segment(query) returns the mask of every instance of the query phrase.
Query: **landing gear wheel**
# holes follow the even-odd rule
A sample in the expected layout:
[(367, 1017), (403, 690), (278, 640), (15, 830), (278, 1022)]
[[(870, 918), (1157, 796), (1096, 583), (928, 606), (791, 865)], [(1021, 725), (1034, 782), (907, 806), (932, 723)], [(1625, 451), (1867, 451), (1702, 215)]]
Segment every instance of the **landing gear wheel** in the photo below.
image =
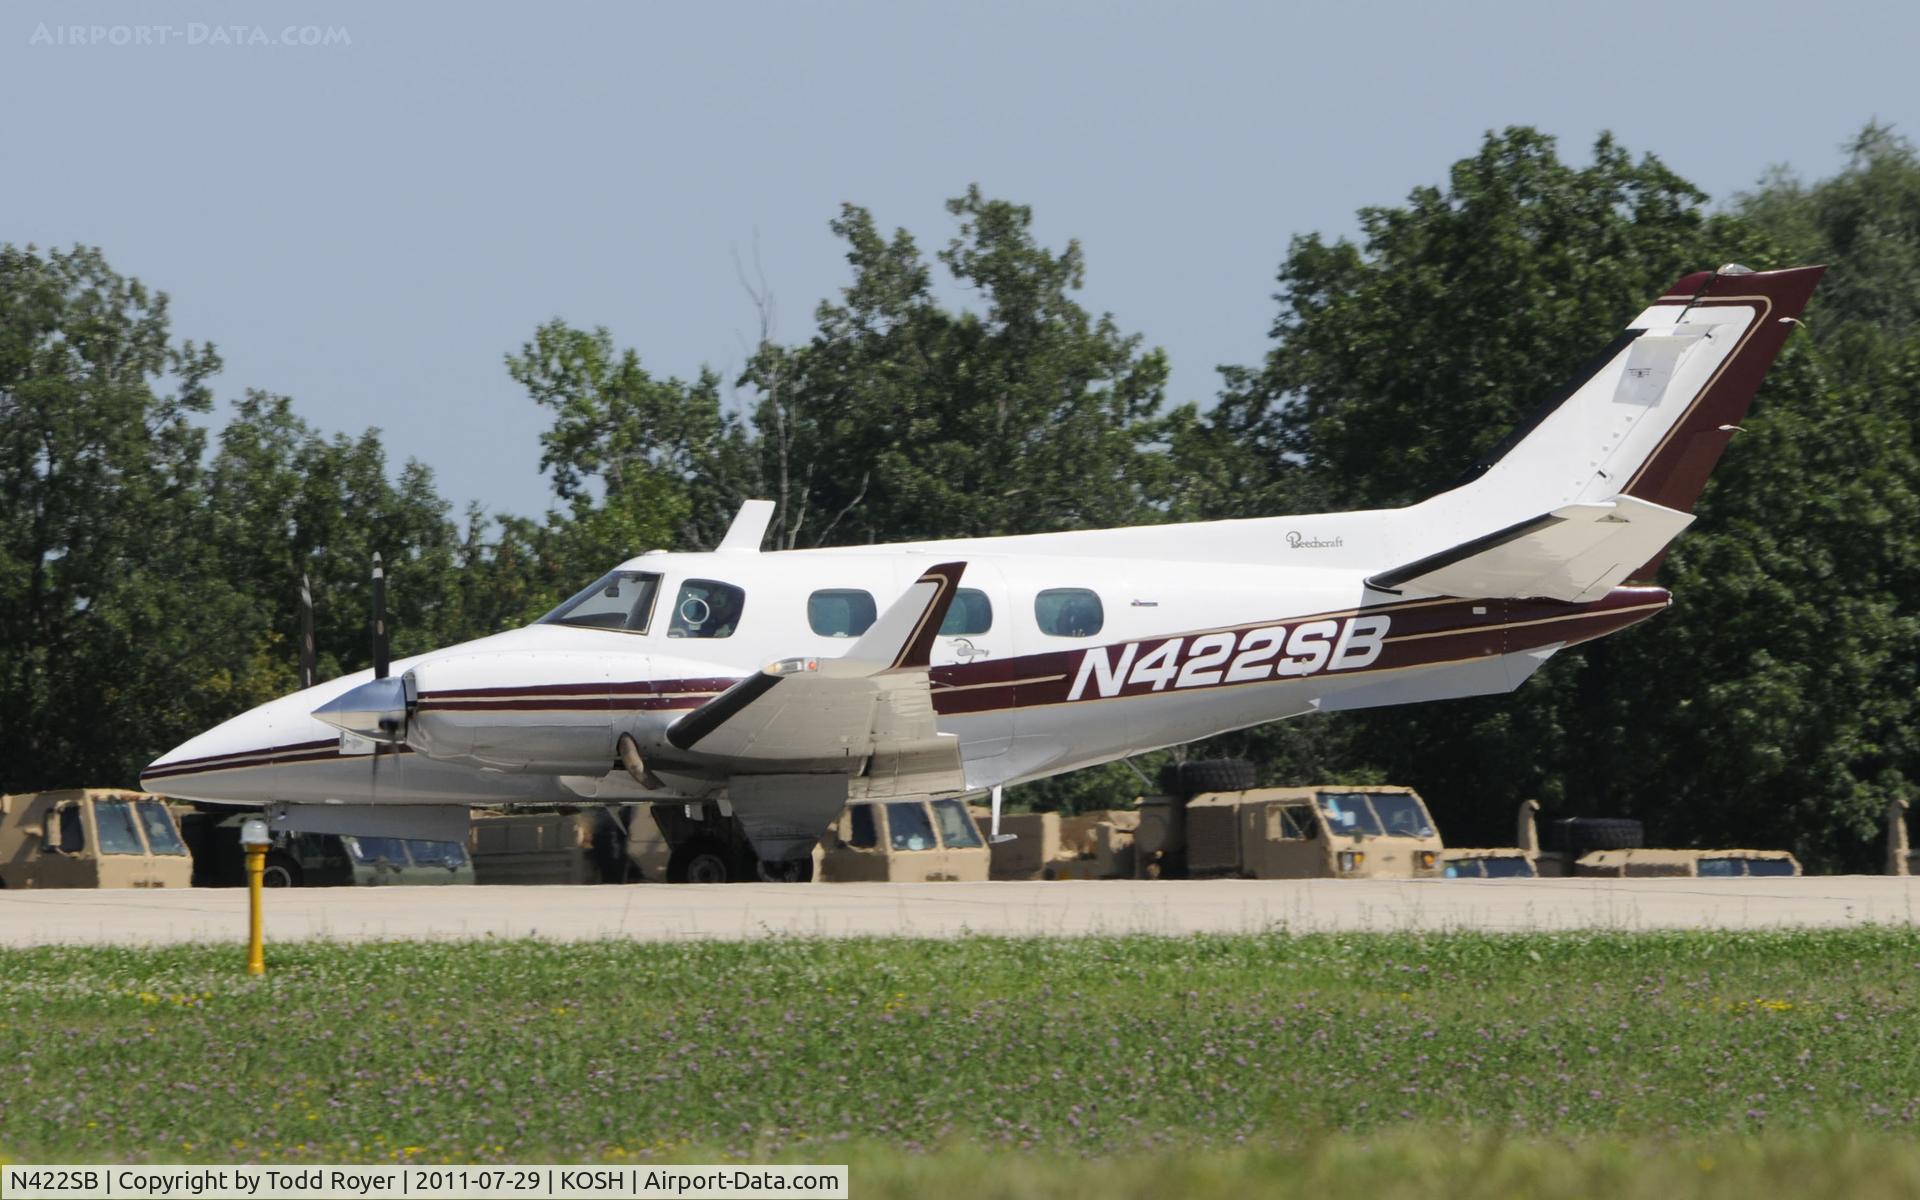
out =
[(756, 864), (756, 873), (761, 881), (777, 883), (806, 883), (813, 879), (814, 864), (811, 857), (779, 861), (759, 860)]
[(301, 886), (302, 880), (301, 868), (290, 857), (276, 852), (268, 855), (263, 867), (262, 882), (264, 887), (276, 888)]
[(721, 884), (735, 881), (738, 876), (723, 849), (711, 843), (694, 843), (675, 852), (668, 866), (668, 880), (675, 883)]

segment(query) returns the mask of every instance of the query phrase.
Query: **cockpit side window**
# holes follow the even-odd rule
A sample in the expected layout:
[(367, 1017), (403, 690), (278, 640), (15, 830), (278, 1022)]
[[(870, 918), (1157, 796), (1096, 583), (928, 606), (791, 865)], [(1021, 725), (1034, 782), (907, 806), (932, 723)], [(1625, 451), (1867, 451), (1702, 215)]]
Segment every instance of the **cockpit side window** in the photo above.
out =
[(682, 584), (675, 601), (668, 636), (676, 638), (723, 638), (732, 636), (738, 625), (744, 606), (744, 590), (729, 584), (705, 579), (689, 579)]
[(660, 578), (657, 574), (616, 570), (608, 574), (540, 618), (539, 623), (601, 629), (643, 634), (648, 630)]

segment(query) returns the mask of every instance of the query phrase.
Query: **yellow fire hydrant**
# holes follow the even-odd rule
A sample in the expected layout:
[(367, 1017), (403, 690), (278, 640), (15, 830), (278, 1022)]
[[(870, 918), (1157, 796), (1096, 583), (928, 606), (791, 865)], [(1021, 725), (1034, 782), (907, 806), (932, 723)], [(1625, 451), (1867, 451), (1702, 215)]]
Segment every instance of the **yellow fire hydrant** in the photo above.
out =
[(264, 863), (271, 840), (265, 820), (258, 818), (249, 818), (242, 822), (240, 841), (245, 852), (249, 899), (249, 936), (247, 973), (251, 975), (264, 975), (262, 903)]

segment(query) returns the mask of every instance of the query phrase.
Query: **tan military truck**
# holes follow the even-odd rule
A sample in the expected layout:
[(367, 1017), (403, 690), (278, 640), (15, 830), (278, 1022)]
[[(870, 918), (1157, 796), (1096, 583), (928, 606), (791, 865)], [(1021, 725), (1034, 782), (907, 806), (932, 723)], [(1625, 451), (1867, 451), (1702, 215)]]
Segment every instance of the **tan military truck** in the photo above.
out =
[(776, 864), (761, 863), (739, 823), (713, 800), (680, 804), (632, 804), (625, 807), (627, 879), (642, 882), (694, 883), (706, 884), (740, 882), (806, 882), (818, 876), (821, 852), (817, 847), (810, 858)]
[[(1066, 816), (1054, 812), (1002, 814), (1001, 831), (1012, 839), (990, 844), (990, 877), (995, 880), (1115, 879), (1135, 877), (1134, 838), (1141, 817), (1137, 810), (1111, 809)], [(970, 809), (976, 822), (984, 828), (990, 821), (990, 811), (976, 807)]]
[(1803, 873), (1797, 859), (1788, 851), (1751, 849), (1664, 849), (1644, 847), (1644, 828), (1639, 821), (1620, 818), (1565, 818), (1551, 823), (1544, 850), (1536, 826), (1538, 801), (1523, 801), (1518, 817), (1522, 849), (1529, 852), (1539, 877), (1625, 878), (1693, 877), (1698, 878), (1760, 877), (1792, 877)]
[[(263, 862), (262, 882), (265, 887), (410, 886), (475, 883), (475, 873), (465, 847), (457, 842), (299, 832), (276, 832)], [(239, 840), (240, 827), (255, 811), (183, 809), (175, 813), (193, 858), (193, 884), (199, 887), (241, 887), (247, 884), (245, 854)]]
[(1137, 874), (1145, 878), (1227, 876), (1251, 878), (1424, 878), (1441, 876), (1444, 845), (1423, 800), (1410, 788), (1386, 785), (1325, 785), (1314, 787), (1256, 789), (1181, 797), (1162, 795), (1141, 798), (1133, 846)]
[(0, 796), (0, 888), (186, 887), (191, 885), (193, 864), (172, 813), (161, 798), (140, 792), (109, 789), (73, 789)]
[(852, 802), (824, 840), (819, 877), (828, 882), (896, 882), (985, 881), (990, 877), (990, 851), (973, 813), (957, 798)]
[(641, 869), (629, 856), (619, 822), (606, 807), (590, 806), (578, 809), (527, 811), (475, 810), (470, 821), (468, 850), (477, 884), (559, 884), (576, 885), (624, 882), (641, 878)]

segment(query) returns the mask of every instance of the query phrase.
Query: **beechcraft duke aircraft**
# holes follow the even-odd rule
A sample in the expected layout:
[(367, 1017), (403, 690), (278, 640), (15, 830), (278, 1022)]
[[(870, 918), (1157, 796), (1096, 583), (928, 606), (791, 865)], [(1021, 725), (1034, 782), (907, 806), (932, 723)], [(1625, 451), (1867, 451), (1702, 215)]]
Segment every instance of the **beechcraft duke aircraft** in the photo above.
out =
[(1818, 267), (1762, 273), (1735, 266), (1683, 277), (1455, 488), (1400, 509), (760, 554), (771, 505), (749, 500), (713, 553), (650, 552), (628, 561), (529, 626), (416, 657), (330, 681), (265, 704), (181, 745), (146, 768), (144, 786), (175, 798), (263, 804), (283, 829), (461, 838), (468, 805), (718, 800), (769, 864), (801, 858), (850, 799), (991, 791), (1012, 784), (1300, 714), (1512, 691), (1557, 651), (1642, 621), (1668, 606), (1668, 592), (1645, 583), (1675, 537), (1822, 273)]

